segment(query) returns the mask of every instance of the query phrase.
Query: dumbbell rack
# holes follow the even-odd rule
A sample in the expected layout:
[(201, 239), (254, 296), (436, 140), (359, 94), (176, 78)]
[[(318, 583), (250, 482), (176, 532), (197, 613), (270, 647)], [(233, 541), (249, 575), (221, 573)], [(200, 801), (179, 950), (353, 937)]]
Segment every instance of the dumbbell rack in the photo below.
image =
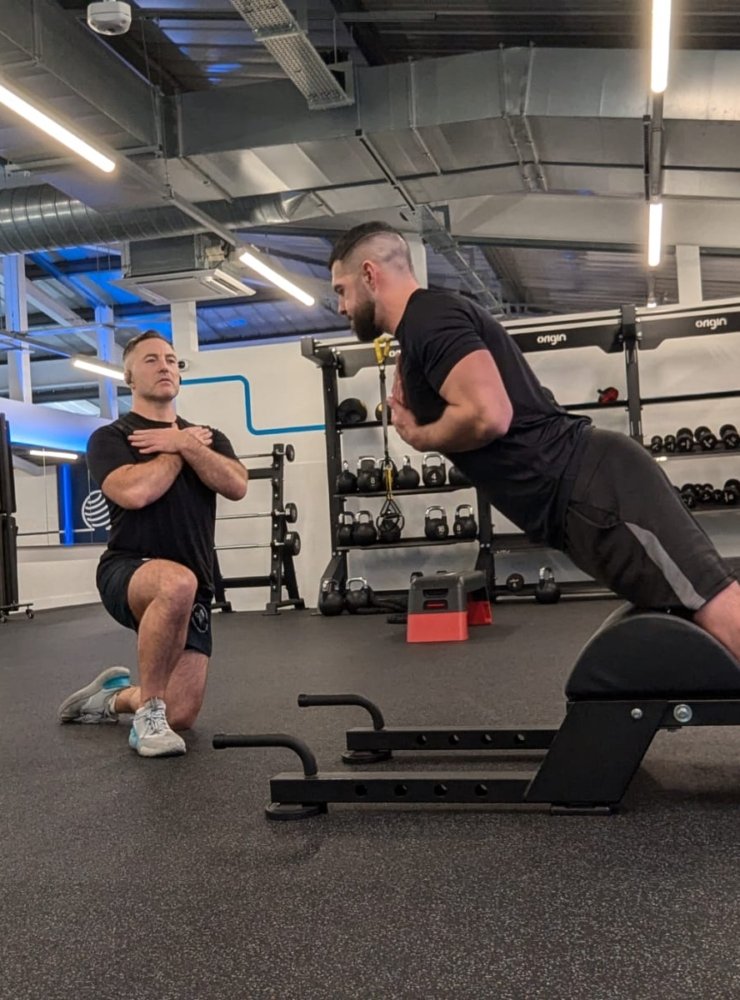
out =
[[(350, 424), (339, 424), (336, 414), (339, 399), (338, 380), (356, 375), (362, 368), (377, 367), (373, 345), (367, 344), (338, 342), (322, 344), (313, 338), (304, 338), (301, 343), (302, 354), (319, 367), (322, 373), (325, 420), (325, 434), (332, 557), (322, 575), (321, 584), (331, 579), (342, 590), (348, 578), (348, 556), (353, 549), (367, 552), (385, 549), (417, 548), (478, 543), (478, 550), (474, 568), (485, 573), (489, 589), (494, 585), (494, 566), (492, 554), (493, 531), (490, 504), (480, 492), (476, 489), (478, 534), (474, 539), (461, 539), (451, 536), (445, 539), (430, 540), (424, 536), (408, 536), (396, 542), (379, 542), (363, 546), (358, 544), (340, 545), (337, 536), (337, 525), (346, 501), (354, 498), (386, 500), (385, 491), (356, 491), (349, 493), (337, 493), (336, 480), (342, 469), (342, 432), (383, 426), (381, 421), (373, 420)], [(411, 490), (393, 490), (394, 498), (448, 493), (472, 489), (467, 486), (452, 486), (448, 484), (440, 487), (421, 486)], [(405, 586), (389, 592), (395, 594), (405, 593), (409, 588)], [(394, 363), (392, 355), (388, 363)]]
[[(286, 517), (270, 517), (271, 536), (269, 544), (271, 551), (271, 564), (269, 576), (222, 577), (217, 554), (214, 550), (214, 587), (215, 595), (212, 607), (227, 613), (233, 610), (230, 602), (226, 597), (226, 590), (242, 588), (269, 587), (270, 593), (264, 614), (277, 615), (282, 607), (292, 607), (298, 610), (305, 609), (305, 603), (299, 594), (292, 551), (284, 544), (287, 532)], [(278, 443), (273, 446), (271, 466), (248, 468), (249, 481), (271, 480), (271, 511), (280, 511), (284, 509), (284, 468), (286, 460), (292, 462), (293, 446)], [(283, 595), (284, 588), (287, 592), (287, 599)]]

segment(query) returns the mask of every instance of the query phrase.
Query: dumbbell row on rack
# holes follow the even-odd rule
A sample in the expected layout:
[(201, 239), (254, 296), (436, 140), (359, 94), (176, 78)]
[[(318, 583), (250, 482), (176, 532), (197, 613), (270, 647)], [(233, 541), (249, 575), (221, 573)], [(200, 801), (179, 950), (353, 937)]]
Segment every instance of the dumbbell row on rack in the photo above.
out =
[[(421, 483), (428, 488), (438, 488), (447, 484), (460, 487), (471, 486), (470, 482), (456, 466), (451, 466), (448, 473), (443, 457), (439, 453), (431, 452), (423, 455), (421, 476), (413, 467), (409, 456), (404, 456), (403, 463), (400, 469), (392, 462), (392, 485), (394, 489), (409, 490), (420, 488)], [(336, 481), (336, 492), (342, 494), (358, 492), (383, 492), (386, 487), (383, 465), (383, 461), (370, 456), (361, 456), (358, 460), (356, 474), (351, 471), (347, 461), (343, 462), (343, 469)]]
[(688, 483), (675, 488), (684, 504), (690, 509), (694, 509), (702, 505), (715, 505), (736, 506), (740, 505), (740, 479), (728, 479), (722, 488), (716, 487), (709, 483), (699, 484)]
[[(339, 546), (357, 545), (362, 546), (370, 546), (377, 543), (390, 544), (400, 541), (405, 522), (403, 515), (379, 515), (374, 521), (370, 511), (362, 510), (356, 513), (345, 511), (340, 514), (336, 530), (337, 542)], [(447, 539), (450, 535), (450, 527), (445, 509), (440, 506), (434, 505), (425, 509), (424, 534), (427, 539), (434, 541)], [(477, 537), (478, 527), (471, 504), (461, 504), (456, 507), (452, 530), (453, 537), (463, 540)]]
[(675, 435), (669, 434), (662, 437), (658, 435), (653, 436), (648, 447), (653, 454), (691, 453), (696, 450), (707, 452), (715, 450), (722, 444), (726, 450), (736, 450), (740, 448), (740, 435), (734, 424), (723, 424), (717, 436), (707, 426), (700, 426), (694, 431), (686, 427), (680, 428)]

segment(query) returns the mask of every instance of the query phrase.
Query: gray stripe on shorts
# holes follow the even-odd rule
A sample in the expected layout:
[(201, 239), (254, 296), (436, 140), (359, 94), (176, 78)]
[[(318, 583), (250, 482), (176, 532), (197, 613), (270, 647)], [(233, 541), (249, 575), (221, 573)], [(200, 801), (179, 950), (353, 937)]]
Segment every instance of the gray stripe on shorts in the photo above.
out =
[(632, 523), (624, 522), (626, 526), (638, 540), (650, 558), (662, 572), (665, 578), (682, 605), (691, 610), (698, 611), (706, 604), (706, 600), (699, 595), (690, 581), (684, 574), (666, 551), (655, 534), (648, 530)]

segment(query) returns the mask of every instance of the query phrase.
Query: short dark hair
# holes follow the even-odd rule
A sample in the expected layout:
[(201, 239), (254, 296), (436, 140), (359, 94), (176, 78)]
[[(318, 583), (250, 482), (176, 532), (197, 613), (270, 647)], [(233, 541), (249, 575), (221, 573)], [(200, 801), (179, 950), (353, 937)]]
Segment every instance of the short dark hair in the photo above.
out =
[(169, 344), (168, 339), (155, 330), (147, 330), (128, 341), (123, 350), (122, 360), (125, 361), (128, 356), (140, 343), (149, 340), (157, 339)]
[(403, 238), (402, 234), (389, 224), (379, 221), (374, 221), (355, 226), (342, 235), (333, 246), (332, 252), (327, 267), (332, 268), (334, 263), (343, 261), (359, 244), (372, 237), (380, 234), (397, 236)]

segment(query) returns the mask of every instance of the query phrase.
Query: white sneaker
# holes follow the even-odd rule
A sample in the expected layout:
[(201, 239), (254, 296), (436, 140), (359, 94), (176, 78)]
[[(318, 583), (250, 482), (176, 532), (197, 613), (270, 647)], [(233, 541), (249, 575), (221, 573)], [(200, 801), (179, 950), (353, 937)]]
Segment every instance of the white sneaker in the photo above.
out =
[(147, 757), (180, 755), (186, 753), (186, 745), (183, 739), (171, 729), (167, 721), (164, 701), (157, 698), (151, 698), (141, 706), (134, 716), (129, 738), (129, 744), (139, 755)]
[(121, 666), (106, 668), (89, 684), (72, 694), (63, 702), (58, 711), (58, 718), (61, 723), (96, 724), (118, 722), (118, 716), (113, 707), (116, 695), (121, 691), (131, 686), (129, 669)]

